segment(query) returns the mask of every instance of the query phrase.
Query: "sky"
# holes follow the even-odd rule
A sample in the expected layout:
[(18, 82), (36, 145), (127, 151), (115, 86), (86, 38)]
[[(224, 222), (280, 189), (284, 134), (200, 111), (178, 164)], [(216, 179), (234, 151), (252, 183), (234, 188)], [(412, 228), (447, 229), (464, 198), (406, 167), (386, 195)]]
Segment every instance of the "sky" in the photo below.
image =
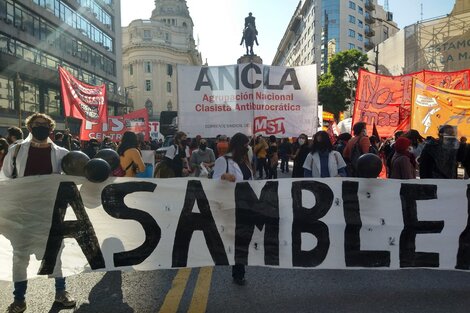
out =
[[(203, 58), (203, 63), (207, 61), (210, 66), (236, 64), (238, 58), (245, 53), (245, 48), (239, 45), (245, 18), (251, 11), (256, 18), (256, 25), (259, 33), (258, 38), (259, 46), (254, 46), (254, 53), (262, 58), (264, 64), (271, 64), (280, 41), (300, 0), (186, 0), (194, 25), (194, 37)], [(423, 5), (423, 20), (449, 14), (454, 4), (454, 0), (389, 0), (389, 10), (393, 13), (394, 19), (401, 28), (421, 20), (421, 2)], [(149, 19), (152, 11), (155, 7), (154, 0), (138, 0), (139, 6), (136, 5), (137, 0), (121, 0), (121, 14), (122, 26), (126, 26), (134, 19)], [(379, 4), (383, 5), (384, 0), (378, 0)]]

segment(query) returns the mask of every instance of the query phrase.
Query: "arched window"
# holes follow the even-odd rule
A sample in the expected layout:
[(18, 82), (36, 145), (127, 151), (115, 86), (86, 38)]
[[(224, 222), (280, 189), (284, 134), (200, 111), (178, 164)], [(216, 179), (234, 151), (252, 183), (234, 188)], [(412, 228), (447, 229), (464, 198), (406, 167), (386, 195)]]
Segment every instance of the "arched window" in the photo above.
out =
[(153, 104), (151, 100), (150, 99), (147, 99), (146, 103), (145, 101), (145, 108), (147, 109), (149, 116), (152, 116), (153, 114)]

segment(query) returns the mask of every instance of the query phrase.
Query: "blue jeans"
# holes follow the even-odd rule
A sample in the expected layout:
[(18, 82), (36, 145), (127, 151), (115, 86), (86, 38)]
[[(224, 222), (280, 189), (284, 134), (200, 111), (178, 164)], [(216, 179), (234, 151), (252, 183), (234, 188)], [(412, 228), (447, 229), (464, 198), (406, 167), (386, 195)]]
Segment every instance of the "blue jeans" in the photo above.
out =
[[(15, 301), (24, 301), (27, 288), (27, 281), (28, 283), (27, 279), (26, 281), (15, 282), (14, 285), (14, 293), (13, 291)], [(66, 288), (66, 282), (64, 277), (59, 277), (61, 278), (55, 278), (55, 286), (56, 292), (64, 291)]]

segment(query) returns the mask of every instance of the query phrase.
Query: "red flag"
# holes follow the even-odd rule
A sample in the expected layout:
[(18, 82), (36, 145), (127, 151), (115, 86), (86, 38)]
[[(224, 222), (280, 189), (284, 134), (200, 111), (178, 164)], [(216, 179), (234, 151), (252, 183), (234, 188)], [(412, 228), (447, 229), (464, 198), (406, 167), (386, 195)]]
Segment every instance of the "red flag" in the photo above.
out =
[(92, 86), (84, 83), (75, 78), (67, 71), (63, 68), (59, 66), (59, 73), (61, 84), (61, 95), (64, 106), (65, 117), (72, 117), (88, 121), (94, 123), (107, 123), (107, 105), (106, 88), (105, 84), (98, 86)]
[(108, 123), (95, 124), (84, 121), (81, 126), (80, 139), (87, 141), (94, 138), (101, 140), (106, 136), (110, 137), (112, 141), (117, 142), (122, 140), (122, 136), (125, 131), (131, 131), (137, 133), (143, 133), (145, 142), (150, 140), (149, 133), (149, 129), (148, 113), (147, 109), (144, 108), (139, 110), (134, 111), (123, 116), (108, 116)]
[(335, 137), (334, 131), (331, 123), (330, 123), (327, 129), (327, 131), (326, 131), (329, 137), (331, 143), (334, 144), (336, 140)]

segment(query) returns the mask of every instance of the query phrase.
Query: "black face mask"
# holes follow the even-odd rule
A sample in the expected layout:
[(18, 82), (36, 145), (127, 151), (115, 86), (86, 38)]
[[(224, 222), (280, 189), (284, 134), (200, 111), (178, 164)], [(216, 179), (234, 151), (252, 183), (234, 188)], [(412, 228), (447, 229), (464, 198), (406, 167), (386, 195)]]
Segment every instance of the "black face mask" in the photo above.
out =
[(205, 151), (207, 146), (206, 144), (200, 144), (199, 147), (200, 150)]
[(49, 127), (43, 126), (32, 127), (32, 134), (34, 138), (40, 141), (47, 139), (50, 133), (50, 131)]
[(12, 138), (11, 138), (9, 135), (6, 139), (9, 145), (10, 143), (10, 146), (13, 142)]

